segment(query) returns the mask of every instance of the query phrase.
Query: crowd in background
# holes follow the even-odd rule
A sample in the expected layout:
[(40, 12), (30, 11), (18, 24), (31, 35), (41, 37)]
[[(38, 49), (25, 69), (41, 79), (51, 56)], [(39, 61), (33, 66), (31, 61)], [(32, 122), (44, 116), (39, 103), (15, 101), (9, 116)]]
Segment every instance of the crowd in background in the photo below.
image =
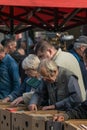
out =
[[(26, 40), (20, 39), (16, 40), (15, 37), (7, 38), (3, 39), (0, 44), (0, 99), (4, 102), (11, 102), (11, 106), (16, 106), (20, 103), (25, 103), (27, 106), (29, 110), (37, 110), (40, 108), (43, 110), (58, 109), (56, 110), (66, 111), (66, 113), (65, 114), (61, 113), (59, 115), (55, 115), (54, 120), (63, 121), (72, 118), (86, 118), (87, 120), (87, 111), (86, 113), (87, 105), (86, 95), (87, 87), (87, 36), (79, 36), (78, 39), (74, 39), (73, 44), (72, 43), (67, 45), (65, 44), (66, 49), (60, 46), (60, 45), (55, 47), (50, 40), (41, 39), (36, 42), (38, 43), (33, 44), (28, 48), (27, 44), (28, 44)], [(29, 49), (28, 51), (26, 50)]]

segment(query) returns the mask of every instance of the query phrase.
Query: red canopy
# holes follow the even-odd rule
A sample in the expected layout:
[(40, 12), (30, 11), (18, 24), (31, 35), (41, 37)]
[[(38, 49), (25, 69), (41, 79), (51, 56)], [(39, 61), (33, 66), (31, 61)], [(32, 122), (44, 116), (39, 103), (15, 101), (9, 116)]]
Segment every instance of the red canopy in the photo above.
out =
[(36, 28), (36, 27), (41, 28), (48, 31), (65, 31), (74, 27), (82, 25), (87, 24), (87, 8), (86, 10), (87, 4), (87, 0), (1, 0), (0, 3), (0, 25), (6, 25), (6, 28), (4, 29), (0, 29), (0, 32), (8, 34), (7, 33), (15, 34), (13, 33), (19, 33), (29, 29)]
[(40, 7), (64, 7), (68, 8), (66, 7), (73, 8), (71, 7), (76, 8), (87, 8), (87, 0), (0, 0), (0, 5), (7, 5), (11, 6), (9, 5), (16, 6), (31, 6), (29, 7), (33, 6), (37, 7), (35, 6)]

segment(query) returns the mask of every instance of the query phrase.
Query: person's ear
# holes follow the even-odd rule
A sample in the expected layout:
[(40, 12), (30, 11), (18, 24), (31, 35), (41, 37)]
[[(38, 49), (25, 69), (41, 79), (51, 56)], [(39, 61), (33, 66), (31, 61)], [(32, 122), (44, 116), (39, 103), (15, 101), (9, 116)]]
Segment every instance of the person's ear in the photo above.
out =
[(50, 54), (51, 56), (52, 54), (52, 49), (48, 48), (47, 50)]

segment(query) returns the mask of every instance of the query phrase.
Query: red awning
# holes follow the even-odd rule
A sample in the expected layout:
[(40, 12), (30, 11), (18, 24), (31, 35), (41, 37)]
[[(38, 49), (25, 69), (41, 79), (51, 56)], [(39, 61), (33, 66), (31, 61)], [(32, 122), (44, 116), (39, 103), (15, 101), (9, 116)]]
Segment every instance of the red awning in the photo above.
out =
[(11, 6), (9, 5), (16, 6), (32, 6), (37, 7), (35, 6), (40, 7), (64, 7), (68, 8), (66, 7), (73, 8), (87, 8), (87, 0), (0, 0), (0, 5), (7, 5)]
[(65, 31), (74, 27), (76, 27), (82, 25), (87, 24), (87, 0), (1, 0), (0, 3), (0, 25), (5, 25), (5, 29), (1, 29), (0, 27), (0, 32), (8, 34), (7, 33), (15, 34), (13, 33), (19, 33), (29, 29), (36, 28), (36, 27), (41, 28), (48, 31)]
[(0, 32), (5, 33), (12, 33), (10, 34), (19, 33), (30, 29), (37, 28), (41, 28), (47, 31), (52, 31), (56, 32), (61, 31), (65, 31), (71, 29), (71, 28), (86, 24), (87, 24), (87, 9), (83, 8), (64, 8), (42, 7), (38, 7), (20, 6), (0, 6), (0, 25), (6, 25), (6, 26), (4, 30), (0, 29)]

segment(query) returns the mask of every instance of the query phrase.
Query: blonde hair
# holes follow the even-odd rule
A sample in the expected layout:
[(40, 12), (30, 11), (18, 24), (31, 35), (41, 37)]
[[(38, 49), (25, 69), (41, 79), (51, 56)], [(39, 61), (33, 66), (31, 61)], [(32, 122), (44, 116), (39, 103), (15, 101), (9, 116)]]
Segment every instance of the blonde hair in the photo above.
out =
[(53, 60), (43, 59), (45, 60), (41, 60), (41, 61), (38, 68), (39, 72), (41, 69), (42, 68), (44, 68), (42, 67), (47, 68), (45, 69), (49, 72), (53, 72), (57, 70), (57, 66), (55, 62)]

